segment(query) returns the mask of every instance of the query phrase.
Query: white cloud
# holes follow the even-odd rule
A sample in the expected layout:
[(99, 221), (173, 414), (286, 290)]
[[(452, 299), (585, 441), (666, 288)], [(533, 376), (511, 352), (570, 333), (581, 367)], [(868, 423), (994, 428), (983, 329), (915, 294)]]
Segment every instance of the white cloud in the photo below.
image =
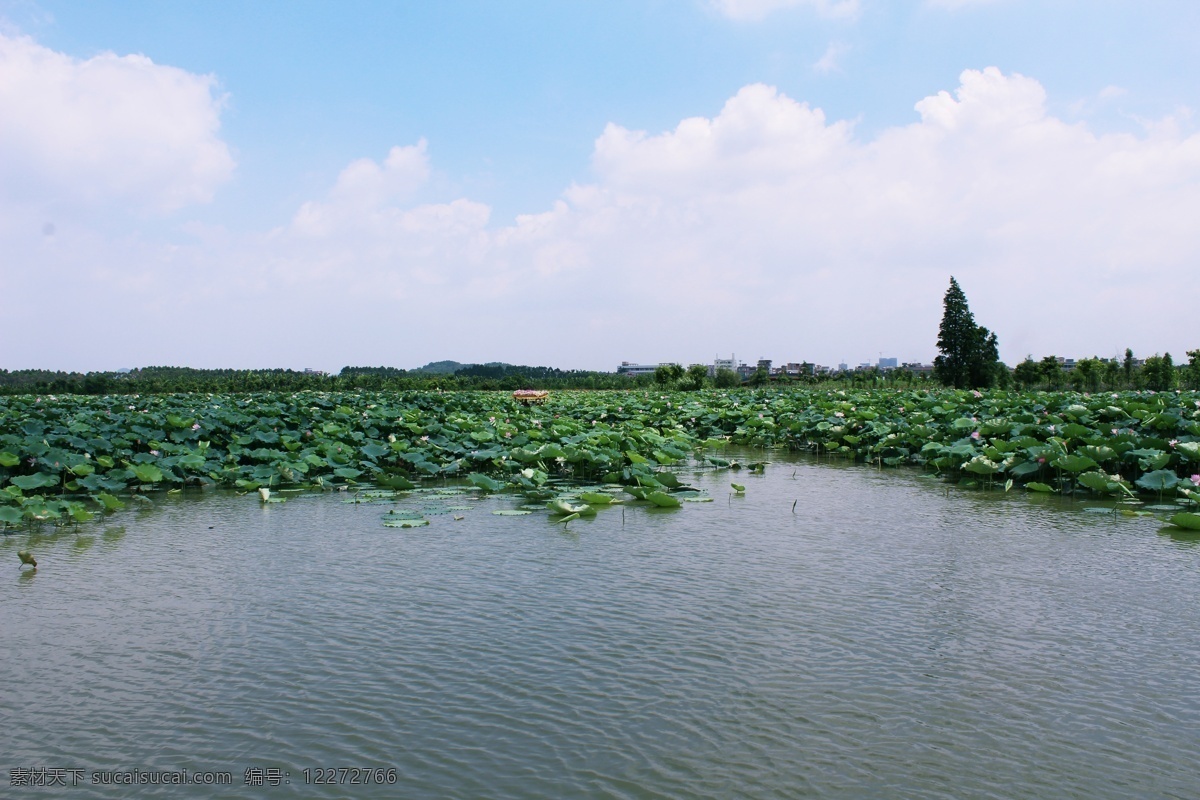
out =
[(831, 42), (828, 46), (823, 54), (813, 65), (813, 69), (819, 73), (827, 73), (840, 70), (842, 65), (840, 63), (842, 58), (850, 49), (849, 45), (841, 42)]
[(302, 235), (324, 236), (338, 227), (360, 228), (394, 224), (395, 220), (388, 221), (397, 204), (408, 200), (428, 180), (430, 173), (426, 142), (423, 138), (416, 145), (392, 147), (382, 164), (366, 158), (353, 161), (341, 171), (325, 202), (305, 202), (292, 221), (292, 230)]
[[(594, 143), (592, 182), (569, 187), (552, 207), (496, 226), (487, 206), (468, 198), (433, 203), (416, 200), (430, 169), (424, 143), (393, 149), (384, 160), (349, 163), (324, 197), (302, 204), (290, 222), (266, 234), (238, 237), (195, 225), (186, 240), (162, 246), (66, 230), (47, 237), (37, 225), (22, 233), (0, 230), (6, 252), (42, 268), (38, 276), (0, 272), (0, 292), (13, 299), (8, 344), (38, 364), (53, 366), (35, 300), (46, 281), (62, 287), (54, 303), (67, 316), (106, 306), (137, 310), (97, 321), (86, 347), (128, 341), (127, 363), (231, 364), (251, 341), (259, 363), (335, 367), (354, 362), (411, 365), (442, 357), (612, 368), (620, 359), (709, 359), (717, 352), (826, 363), (885, 355), (930, 360), (949, 274), (959, 278), (979, 322), (998, 332), (1003, 357), (1111, 355), (1130, 345), (1139, 355), (1169, 348), (1176, 356), (1200, 344), (1191, 286), (1200, 254), (1200, 139), (1184, 114), (1146, 126), (1143, 134), (1101, 134), (1049, 114), (1045, 89), (1034, 79), (993, 69), (963, 71), (958, 88), (918, 100), (913, 122), (861, 139), (853, 127), (765, 85), (746, 85), (713, 116), (688, 118), (661, 134), (608, 125)], [(203, 338), (132, 336), (130, 331), (198, 325), (215, 314), (237, 325), (203, 325)]]
[[(1045, 91), (1037, 81), (993, 69), (963, 72), (960, 87), (917, 102), (919, 121), (858, 142), (848, 122), (827, 122), (822, 113), (760, 84), (744, 88), (714, 117), (685, 119), (673, 130), (656, 136), (610, 124), (595, 144), (593, 185), (573, 188), (553, 212), (523, 221), (545, 248), (572, 243), (577, 275), (629, 290), (605, 295), (622, 310), (625, 327), (610, 336), (630, 349), (661, 319), (664, 356), (697, 357), (728, 345), (827, 360), (886, 349), (903, 358), (931, 357), (942, 293), (950, 273), (962, 282), (982, 323), (999, 331), (1004, 356), (1013, 361), (1028, 352), (1102, 355), (1128, 344), (1139, 350), (1194, 347), (1200, 336), (1187, 296), (1161, 291), (1192, 272), (1200, 253), (1200, 230), (1187, 221), (1200, 213), (1200, 138), (1163, 123), (1143, 136), (1100, 135), (1047, 114)], [(1134, 309), (1150, 309), (1173, 323), (1148, 331)], [(696, 312), (708, 321), (698, 329), (687, 322)], [(721, 315), (737, 329), (716, 333)]]
[(822, 17), (848, 19), (857, 17), (859, 10), (859, 0), (711, 0), (713, 7), (720, 13), (732, 19), (743, 21), (758, 21), (772, 13), (784, 9), (798, 7), (808, 7)]
[(44, 47), (27, 37), (0, 35), (0, 194), (0, 198), (23, 203), (96, 204), (114, 200), (157, 211), (169, 211), (191, 203), (210, 201), (216, 188), (231, 176), (235, 162), (219, 134), (222, 98), (216, 95), (215, 78), (160, 65), (143, 56), (104, 53), (83, 61)]

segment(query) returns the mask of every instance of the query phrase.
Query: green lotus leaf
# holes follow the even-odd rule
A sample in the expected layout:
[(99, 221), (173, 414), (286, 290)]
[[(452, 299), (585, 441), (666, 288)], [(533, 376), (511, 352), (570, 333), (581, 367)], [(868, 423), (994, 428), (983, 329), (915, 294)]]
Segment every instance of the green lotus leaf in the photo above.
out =
[(86, 509), (82, 504), (72, 502), (68, 508), (68, 513), (74, 522), (79, 523), (88, 522), (94, 518), (94, 513)]
[(1110, 494), (1118, 491), (1119, 486), (1108, 478), (1108, 476), (1099, 472), (1088, 472), (1078, 476), (1077, 479), (1080, 484), (1096, 492), (1103, 494)]
[(1028, 476), (1038, 472), (1042, 469), (1044, 465), (1035, 461), (1018, 462), (1008, 469), (1009, 474), (1019, 478)]
[(1089, 457), (1075, 454), (1061, 456), (1051, 462), (1053, 466), (1073, 474), (1096, 468), (1099, 464)]
[(424, 519), (402, 518), (392, 518), (383, 520), (383, 526), (391, 528), (411, 528), (424, 527), (430, 525), (429, 520)]
[(359, 448), (362, 453), (373, 460), (390, 454), (390, 448), (375, 443), (371, 443)]
[(1136, 484), (1141, 487), (1148, 490), (1162, 492), (1173, 488), (1179, 484), (1180, 480), (1173, 471), (1167, 470), (1157, 470), (1145, 474), (1136, 480)]
[(569, 515), (573, 514), (580, 515), (584, 515), (588, 512), (595, 513), (594, 509), (585, 504), (577, 506), (572, 505), (564, 500), (559, 499), (548, 502), (546, 507), (554, 514), (565, 515)]
[(1200, 531), (1200, 514), (1185, 512), (1180, 512), (1170, 517), (1168, 521), (1173, 525), (1177, 527), (1195, 531)]
[(1088, 445), (1081, 449), (1082, 454), (1087, 456), (1099, 463), (1104, 463), (1115, 458), (1117, 454), (1113, 448), (1106, 446), (1100, 446)]
[(196, 471), (202, 469), (206, 463), (205, 459), (202, 455), (195, 453), (185, 453), (177, 458), (176, 463), (179, 466), (189, 470)]
[(1178, 442), (1174, 450), (1191, 462), (1200, 462), (1200, 442)]
[(137, 464), (130, 467), (137, 479), (144, 483), (157, 483), (162, 481), (164, 476), (161, 470), (156, 466), (152, 464)]
[(498, 492), (503, 488), (503, 484), (487, 476), (480, 473), (470, 473), (467, 477), (468, 482), (477, 487), (487, 492)]
[(46, 473), (39, 472), (32, 475), (24, 476), (17, 476), (10, 479), (11, 483), (23, 490), (29, 491), (52, 486), (57, 486), (59, 483), (59, 479)]
[(682, 485), (677, 476), (671, 472), (661, 471), (654, 474), (655, 479), (664, 486), (674, 489)]
[(101, 504), (106, 511), (110, 512), (119, 510), (125, 508), (125, 503), (120, 500), (114, 495), (107, 493), (98, 493), (94, 499)]
[(1061, 428), (1062, 437), (1070, 439), (1078, 439), (1091, 436), (1094, 432), (1092, 429), (1076, 423), (1069, 423)]
[(666, 508), (676, 508), (681, 505), (680, 501), (672, 496), (660, 491), (655, 491), (647, 494), (645, 499), (652, 503), (656, 506)]
[(374, 479), (378, 485), (394, 489), (408, 490), (414, 489), (416, 485), (402, 476), (377, 473)]
[(981, 455), (970, 460), (962, 467), (965, 471), (980, 475), (993, 475), (1002, 470), (1001, 465)]

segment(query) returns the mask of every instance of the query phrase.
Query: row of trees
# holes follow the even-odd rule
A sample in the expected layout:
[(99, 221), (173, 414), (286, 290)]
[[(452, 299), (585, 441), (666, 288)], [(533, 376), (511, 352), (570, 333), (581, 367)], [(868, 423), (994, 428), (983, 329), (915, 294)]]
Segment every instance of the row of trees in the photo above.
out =
[(964, 293), (952, 276), (944, 299), (944, 309), (937, 344), (940, 355), (934, 361), (934, 376), (943, 385), (961, 388), (1004, 387), (1011, 383), (1027, 388), (1062, 389), (1071, 388), (1082, 391), (1094, 391), (1102, 389), (1149, 389), (1161, 391), (1177, 388), (1200, 389), (1200, 350), (1188, 351), (1189, 363), (1182, 367), (1176, 367), (1170, 354), (1152, 356), (1139, 365), (1130, 349), (1126, 350), (1124, 360), (1083, 359), (1066, 371), (1057, 356), (1047, 356), (1038, 362), (1029, 357), (1011, 371), (999, 360), (997, 336), (984, 327), (976, 324)]
[(149, 367), (121, 373), (109, 372), (72, 373), (38, 370), (0, 371), (0, 395), (37, 394), (134, 394), (257, 392), (273, 391), (396, 390), (449, 390), (456, 389), (511, 390), (535, 386), (547, 389), (614, 389), (653, 383), (647, 378), (636, 380), (613, 373), (562, 370), (544, 367), (466, 365), (452, 374), (441, 374), (384, 367), (345, 367), (337, 375), (281, 369), (267, 370), (206, 370), (177, 367)]
[(679, 364), (660, 364), (653, 374), (653, 383), (660, 388), (687, 391), (693, 391), (708, 387), (731, 388), (743, 384), (741, 376), (735, 371), (724, 368), (718, 369), (713, 377), (709, 377), (709, 369), (706, 365), (694, 364), (685, 369)]
[(1147, 389), (1162, 391), (1178, 388), (1200, 389), (1200, 349), (1188, 351), (1188, 364), (1176, 366), (1170, 353), (1151, 356), (1139, 365), (1131, 350), (1127, 349), (1123, 360), (1092, 358), (1079, 360), (1069, 371), (1056, 356), (1046, 356), (1038, 362), (1029, 357), (1014, 368), (1013, 380), (1022, 387), (1056, 390), (1069, 388), (1081, 391), (1132, 389)]

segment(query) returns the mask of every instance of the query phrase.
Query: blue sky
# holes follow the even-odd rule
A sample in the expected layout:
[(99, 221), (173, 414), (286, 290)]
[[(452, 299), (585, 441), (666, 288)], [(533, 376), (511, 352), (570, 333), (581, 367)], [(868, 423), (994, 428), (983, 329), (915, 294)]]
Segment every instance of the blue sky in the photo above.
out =
[(150, 364), (338, 368), (349, 363), (410, 367), (441, 358), (611, 369), (622, 360), (705, 361), (719, 353), (824, 362), (933, 358), (941, 297), (951, 273), (959, 277), (979, 321), (999, 333), (1003, 358), (1174, 351), (1200, 347), (1193, 291), (1199, 265), (1200, 145), (1192, 110), (1200, 106), (1200, 4), (992, 0), (753, 0), (575, 3), (40, 3), (0, 2), (0, 183), (0, 285), (13, 318), (0, 368), (102, 369)]

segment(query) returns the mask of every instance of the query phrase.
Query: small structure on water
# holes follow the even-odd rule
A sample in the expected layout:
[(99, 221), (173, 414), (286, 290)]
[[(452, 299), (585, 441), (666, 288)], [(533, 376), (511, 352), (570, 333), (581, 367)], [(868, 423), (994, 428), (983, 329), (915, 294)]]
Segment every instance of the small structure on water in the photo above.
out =
[(513, 392), (513, 399), (525, 405), (540, 404), (544, 404), (549, 396), (549, 392), (544, 390), (536, 390), (522, 389)]

